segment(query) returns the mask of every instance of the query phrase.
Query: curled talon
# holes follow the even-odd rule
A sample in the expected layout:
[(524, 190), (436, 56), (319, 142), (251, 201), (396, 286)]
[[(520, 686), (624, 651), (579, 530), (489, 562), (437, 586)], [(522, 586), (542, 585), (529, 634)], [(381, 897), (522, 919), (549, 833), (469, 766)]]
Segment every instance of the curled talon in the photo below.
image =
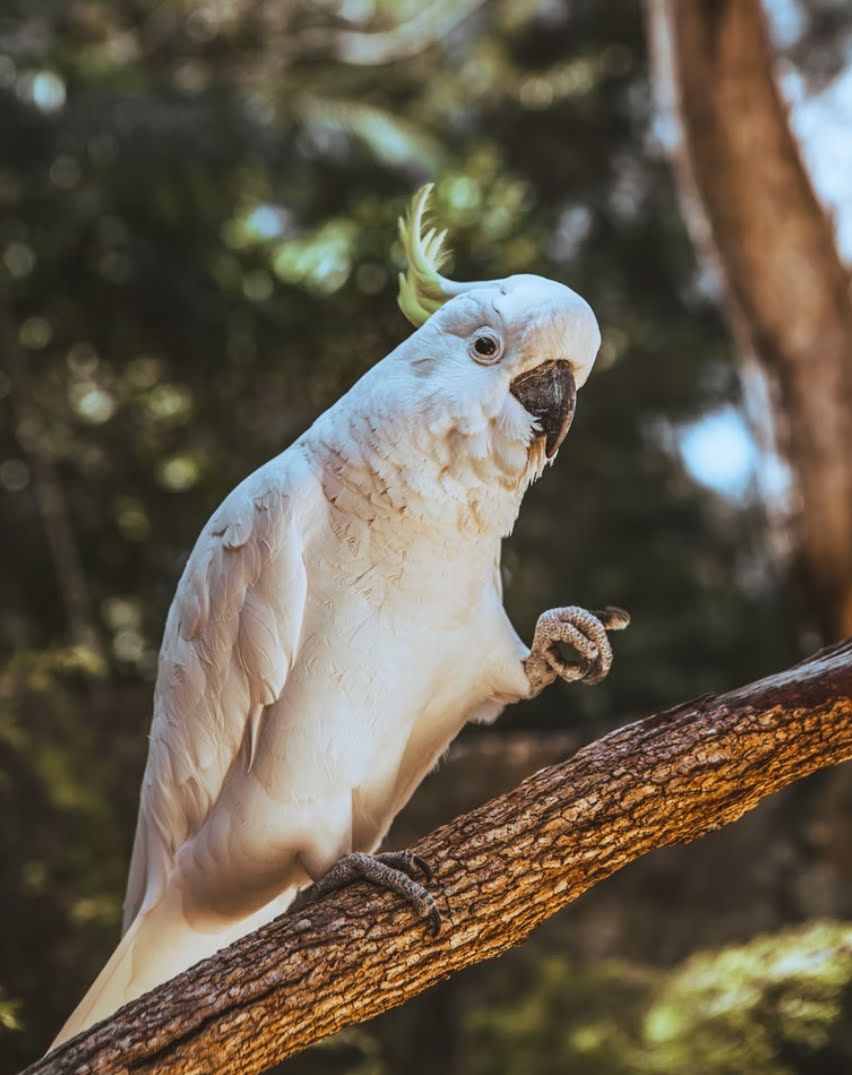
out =
[(371, 856), (376, 860), (392, 868), (403, 871), (411, 877), (415, 873), (421, 874), (427, 883), (433, 881), (433, 872), (427, 861), (421, 856), (408, 850), (383, 852)]
[[(624, 629), (630, 622), (630, 616), (622, 609), (611, 605), (595, 614), (575, 606), (549, 610), (539, 617), (530, 654), (525, 663), (532, 696), (559, 677), (568, 682), (580, 681), (587, 685), (594, 685), (606, 678), (614, 657), (606, 631)], [(569, 645), (579, 653), (581, 661), (566, 661), (559, 650), (561, 645)]]
[(427, 920), (432, 936), (436, 936), (440, 929), (441, 915), (434, 898), (424, 886), (409, 875), (414, 870), (421, 872), (428, 882), (432, 877), (431, 868), (422, 857), (409, 851), (374, 853), (353, 852), (341, 859), (314, 885), (311, 898), (316, 899), (354, 882), (365, 880), (379, 887), (394, 891), (405, 899), (421, 917)]

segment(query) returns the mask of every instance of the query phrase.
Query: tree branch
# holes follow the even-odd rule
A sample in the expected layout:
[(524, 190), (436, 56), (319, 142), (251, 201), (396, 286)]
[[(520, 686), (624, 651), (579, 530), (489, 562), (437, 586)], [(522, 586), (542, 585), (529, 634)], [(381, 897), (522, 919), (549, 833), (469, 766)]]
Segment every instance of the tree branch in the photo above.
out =
[(128, 1006), (27, 1069), (30, 1075), (127, 1072), (188, 1073), (260, 1072), (336, 1030), (379, 1014), (470, 964), (496, 956), (524, 940), (535, 926), (621, 867), (656, 848), (690, 841), (733, 821), (765, 797), (813, 771), (852, 758), (852, 644), (852, 639), (787, 671), (726, 694), (701, 698), (635, 723), (583, 748), (570, 760), (538, 772), (512, 790), (431, 833), (415, 847), (435, 868), (435, 888), (447, 918), (439, 937), (434, 940), (397, 897), (359, 885), (279, 919)]
[[(761, 0), (645, 0), (656, 89), (666, 120), (680, 131), (674, 159), (688, 225), (698, 248), (718, 269), (726, 291), (728, 313), (752, 381), (762, 370), (774, 412), (769, 439), (790, 469), (793, 489), (787, 508), (794, 552), (817, 622), (826, 642), (852, 634), (852, 462), (848, 430), (852, 405), (852, 299), (849, 274), (838, 253), (831, 220), (817, 198), (799, 152), (776, 76), (774, 57)], [(753, 408), (759, 426), (767, 425), (766, 402), (758, 397)]]

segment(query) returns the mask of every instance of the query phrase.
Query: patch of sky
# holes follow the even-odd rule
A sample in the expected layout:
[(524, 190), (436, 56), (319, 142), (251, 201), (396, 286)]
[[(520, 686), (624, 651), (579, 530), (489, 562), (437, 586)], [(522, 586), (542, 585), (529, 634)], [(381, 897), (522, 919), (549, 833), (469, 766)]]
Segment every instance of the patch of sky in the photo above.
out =
[(678, 431), (677, 446), (687, 470), (695, 480), (724, 496), (739, 500), (745, 495), (753, 481), (758, 463), (758, 449), (741, 413), (733, 407), (726, 407), (709, 414)]
[(765, 0), (765, 9), (768, 16), (772, 37), (777, 46), (783, 48), (789, 47), (797, 41), (805, 27), (805, 15), (799, 0)]
[(64, 80), (55, 72), (48, 70), (43, 70), (34, 74), (31, 78), (27, 79), (27, 88), (29, 96), (35, 106), (42, 112), (51, 113), (58, 111), (64, 106), (66, 98), (66, 88)]
[(783, 79), (783, 88), (792, 105), (791, 115), (793, 128), (800, 141), (804, 157), (817, 192), (834, 217), (838, 247), (843, 258), (852, 262), (852, 62), (824, 90), (810, 97), (806, 97), (801, 80), (793, 74)]
[(267, 204), (263, 204), (258, 206), (249, 213), (245, 219), (245, 228), (248, 234), (253, 238), (264, 240), (280, 238), (287, 233), (290, 222), (290, 215), (283, 207)]

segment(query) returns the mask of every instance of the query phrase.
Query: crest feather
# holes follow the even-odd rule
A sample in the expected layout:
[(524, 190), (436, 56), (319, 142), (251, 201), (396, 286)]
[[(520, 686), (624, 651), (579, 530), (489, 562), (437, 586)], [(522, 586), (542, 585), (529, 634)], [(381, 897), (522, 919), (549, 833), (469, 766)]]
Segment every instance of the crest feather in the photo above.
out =
[(447, 293), (445, 282), (439, 271), (447, 260), (449, 253), (445, 246), (446, 230), (439, 231), (433, 227), (423, 234), (428, 202), (435, 184), (429, 183), (420, 188), (414, 196), (406, 216), (399, 219), (399, 232), (408, 265), (407, 272), (399, 274), (399, 288), (398, 303), (405, 317), (418, 328), (452, 296)]

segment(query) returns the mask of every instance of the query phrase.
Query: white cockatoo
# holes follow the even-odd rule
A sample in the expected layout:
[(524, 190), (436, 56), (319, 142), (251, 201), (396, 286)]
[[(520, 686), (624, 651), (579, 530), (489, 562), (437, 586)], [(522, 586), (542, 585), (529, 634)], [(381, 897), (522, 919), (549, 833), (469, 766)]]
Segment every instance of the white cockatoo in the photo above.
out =
[[(578, 388), (587, 380), (601, 340), (595, 317), (586, 301), (566, 286), (532, 274), (460, 285), (441, 276), (444, 234), (421, 233), (430, 186), (419, 191), (400, 230), (410, 266), (400, 285), (400, 306), (418, 329), (365, 375), (290, 447), (243, 481), (214, 512), (189, 557), (169, 613), (160, 655), (151, 734), (125, 906), (124, 935), (114, 954), (57, 1038), (56, 1045), (285, 910), (299, 890), (313, 882), (319, 895), (359, 877), (396, 890), (437, 929), (439, 922), (428, 865), (408, 851), (374, 854), (394, 817), (467, 722), (491, 722), (508, 703), (534, 696), (557, 677), (594, 683), (606, 676), (613, 658), (605, 630), (625, 627), (629, 617), (615, 608), (595, 615), (573, 606), (542, 614), (530, 649), (519, 639), (501, 603), (500, 544), (513, 528), (525, 490), (555, 457), (571, 422)], [(559, 652), (561, 642), (576, 648), (582, 660), (569, 663)]]

